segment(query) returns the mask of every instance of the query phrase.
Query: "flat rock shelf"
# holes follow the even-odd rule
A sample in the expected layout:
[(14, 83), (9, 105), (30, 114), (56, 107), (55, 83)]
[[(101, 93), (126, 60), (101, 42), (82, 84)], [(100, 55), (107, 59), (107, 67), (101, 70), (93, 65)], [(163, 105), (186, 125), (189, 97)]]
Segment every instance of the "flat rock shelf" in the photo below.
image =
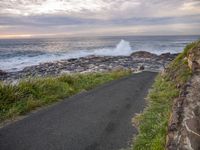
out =
[(141, 51), (137, 52), (133, 52), (130, 56), (92, 56), (77, 58), (65, 60), (59, 60), (61, 61), (43, 63), (38, 65), (32, 66), (27, 67), (20, 71), (12, 72), (7, 72), (0, 70), (0, 80), (14, 80), (23, 78), (39, 76), (53, 76), (66, 73), (66, 74), (77, 73), (98, 72), (110, 71), (114, 70), (125, 69), (129, 69), (133, 71), (134, 72), (140, 70), (160, 71), (161, 70), (172, 60), (177, 56), (177, 54), (163, 53), (165, 54), (158, 55), (147, 52)]

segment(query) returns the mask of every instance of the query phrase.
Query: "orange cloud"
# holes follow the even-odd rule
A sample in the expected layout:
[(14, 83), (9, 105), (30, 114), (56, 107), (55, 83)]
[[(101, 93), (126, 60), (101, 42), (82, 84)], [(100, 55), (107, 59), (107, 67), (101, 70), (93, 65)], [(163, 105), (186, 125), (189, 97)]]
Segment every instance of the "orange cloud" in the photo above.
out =
[(29, 34), (8, 34), (6, 35), (0, 35), (0, 39), (6, 39), (19, 38), (29, 38), (33, 36)]

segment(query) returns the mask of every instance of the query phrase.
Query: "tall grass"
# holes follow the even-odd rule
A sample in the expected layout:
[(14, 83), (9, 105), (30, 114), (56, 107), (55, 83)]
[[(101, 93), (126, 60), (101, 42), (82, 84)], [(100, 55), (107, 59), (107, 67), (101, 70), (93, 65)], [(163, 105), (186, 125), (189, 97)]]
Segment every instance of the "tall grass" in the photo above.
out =
[(130, 71), (121, 70), (123, 71), (116, 71), (105, 73), (98, 73), (80, 74), (68, 75), (64, 75), (57, 77), (36, 78), (32, 79), (24, 80), (20, 81), (17, 85), (6, 84), (0, 83), (0, 122), (6, 119), (15, 117), (19, 115), (22, 115), (35, 109), (35, 108), (50, 104), (54, 102), (58, 101), (80, 92), (94, 88), (96, 86), (109, 81), (121, 78), (121, 77), (129, 75)]

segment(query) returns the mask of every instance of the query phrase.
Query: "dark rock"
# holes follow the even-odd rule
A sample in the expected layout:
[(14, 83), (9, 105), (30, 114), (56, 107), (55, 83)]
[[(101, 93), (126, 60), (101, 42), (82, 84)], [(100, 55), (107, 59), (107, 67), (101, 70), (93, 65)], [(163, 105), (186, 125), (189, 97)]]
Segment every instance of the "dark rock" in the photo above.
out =
[(142, 65), (138, 67), (138, 71), (139, 69), (140, 71), (145, 69), (146, 68)]
[(143, 51), (139, 51), (137, 52), (133, 52), (131, 55), (131, 57), (140, 58), (155, 58), (158, 56), (155, 54), (153, 54), (149, 52)]
[(0, 76), (4, 76), (7, 75), (7, 72), (6, 72), (2, 70), (0, 70)]
[(175, 141), (170, 141), (167, 145), (166, 150), (177, 150), (177, 145)]
[(196, 106), (194, 109), (194, 112), (195, 116), (199, 117), (198, 116), (200, 117), (200, 106)]
[(177, 84), (176, 86), (177, 88), (181, 88), (181, 84)]
[(171, 55), (171, 53), (164, 53), (158, 56), (161, 58), (164, 58), (172, 56)]
[(181, 97), (185, 97), (188, 93), (188, 91), (184, 90), (186, 91), (181, 91), (180, 94)]
[(72, 62), (77, 60), (77, 58), (72, 58), (68, 60), (68, 62)]
[(38, 76), (42, 76), (57, 75), (63, 73), (78, 73), (95, 72), (108, 71), (125, 69), (129, 69), (133, 71), (148, 69), (149, 70), (160, 71), (161, 67), (162, 69), (162, 64), (168, 64), (169, 62), (166, 57), (165, 59), (159, 60), (157, 55), (147, 52), (142, 51), (140, 52), (135, 52), (130, 55), (132, 56), (92, 56), (77, 58), (65, 60), (65, 59), (58, 61), (52, 62), (42, 63), (38, 65), (25, 67), (22, 71), (19, 71), (11, 73), (9, 71), (9, 75), (8, 77), (4, 77), (3, 80), (12, 79), (18, 79), (22, 78)]
[(164, 53), (160, 55), (159, 54), (159, 59), (172, 60), (177, 56), (178, 56), (179, 53), (172, 54), (170, 53)]
[(174, 132), (172, 131), (177, 131), (177, 124), (175, 123), (171, 123), (169, 127), (168, 126), (168, 131), (172, 132), (170, 131)]

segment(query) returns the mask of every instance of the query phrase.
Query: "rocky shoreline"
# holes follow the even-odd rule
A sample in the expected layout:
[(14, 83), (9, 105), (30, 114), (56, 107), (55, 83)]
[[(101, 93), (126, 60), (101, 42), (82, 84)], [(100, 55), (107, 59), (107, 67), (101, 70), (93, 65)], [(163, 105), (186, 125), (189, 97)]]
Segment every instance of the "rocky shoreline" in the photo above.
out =
[(146, 70), (159, 71), (163, 69), (167, 64), (177, 56), (177, 54), (163, 53), (165, 54), (158, 55), (147, 52), (141, 51), (137, 52), (133, 52), (130, 56), (96, 56), (90, 55), (92, 56), (71, 59), (65, 60), (59, 60), (61, 61), (43, 63), (38, 65), (32, 66), (27, 67), (20, 71), (12, 72), (7, 72), (0, 70), (0, 80), (3, 81), (10, 81), (25, 78), (32, 77), (36, 77), (53, 76), (66, 73), (67, 74), (78, 73), (97, 72), (101, 72), (114, 70), (125, 69), (129, 69), (134, 72), (140, 70)]

